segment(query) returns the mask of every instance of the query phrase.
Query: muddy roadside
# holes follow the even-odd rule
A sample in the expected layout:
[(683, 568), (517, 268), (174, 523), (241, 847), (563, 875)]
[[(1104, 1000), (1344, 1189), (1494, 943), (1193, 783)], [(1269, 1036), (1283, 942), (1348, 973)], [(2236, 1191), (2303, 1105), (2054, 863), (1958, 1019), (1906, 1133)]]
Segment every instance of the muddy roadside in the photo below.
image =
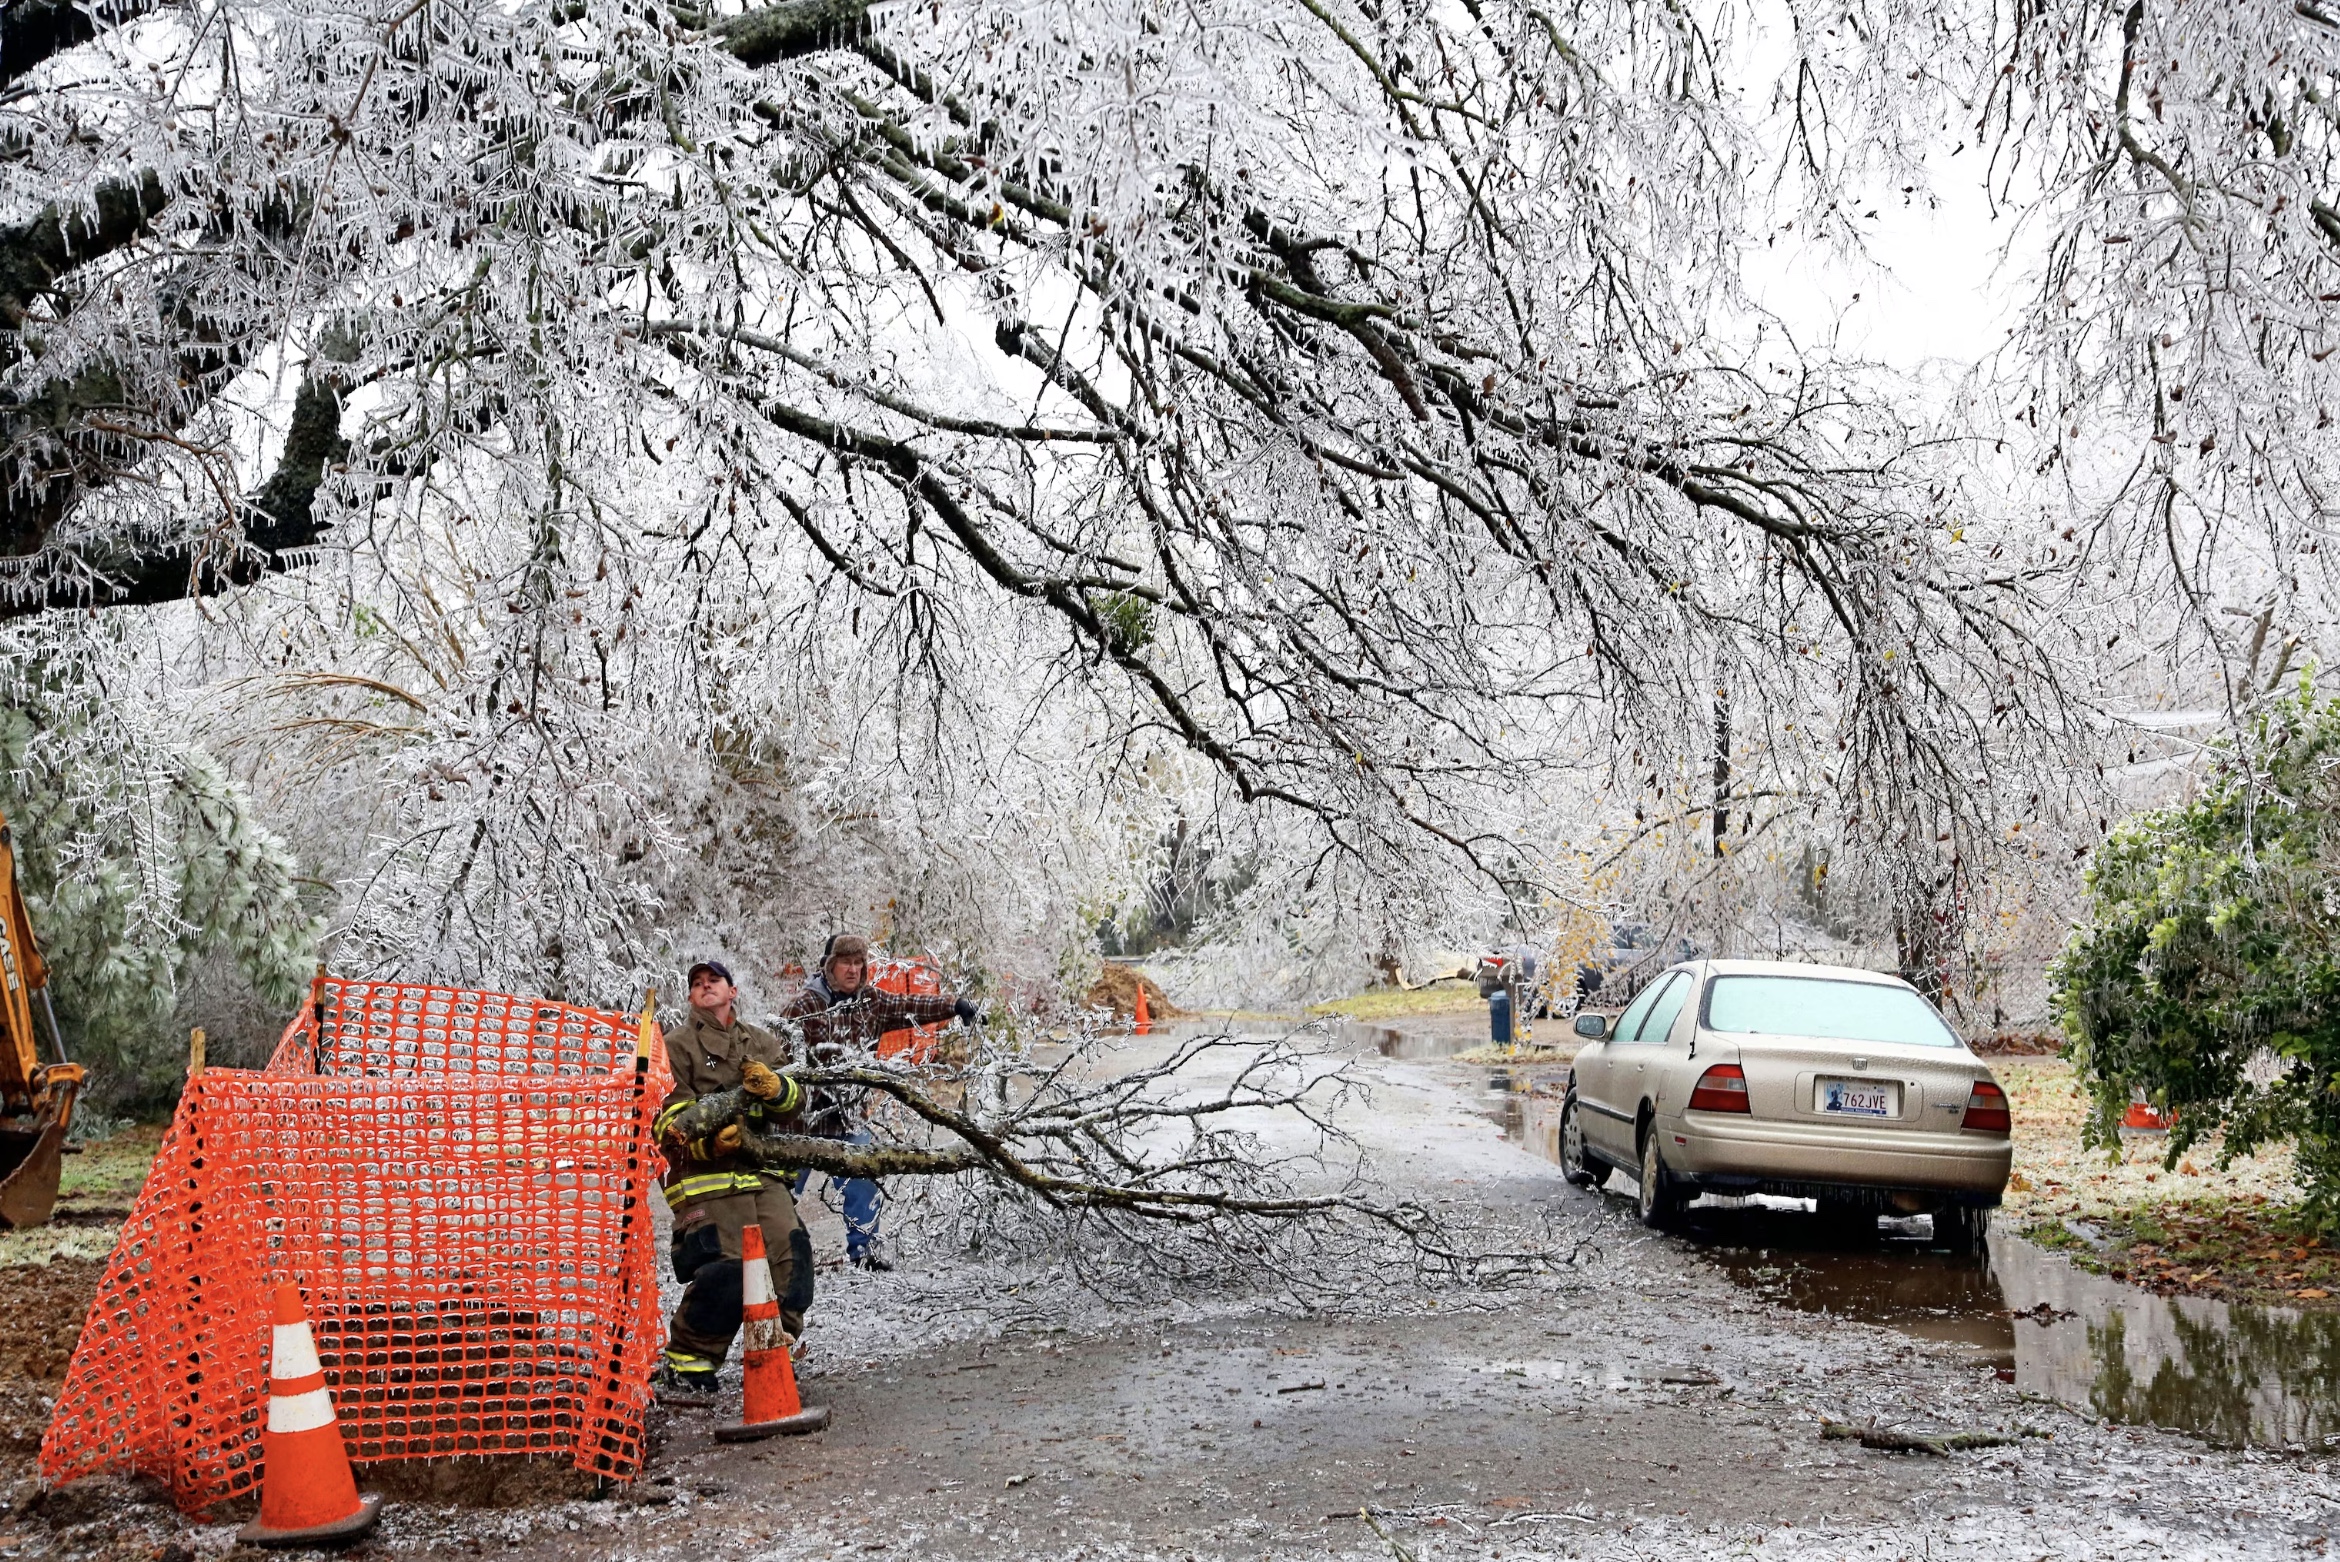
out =
[(2059, 1252), (2081, 1268), (2167, 1295), (2200, 1297), (2313, 1312), (2340, 1312), (2340, 1250), (2308, 1223), (2290, 1144), (2271, 1146), (2223, 1165), (2215, 1138), (2170, 1158), (2167, 1134), (2125, 1134), (2118, 1156), (2081, 1144), (2088, 1103), (2070, 1064), (2054, 1057), (1991, 1058), (1994, 1070), (2008, 1090), (2016, 1118), (2016, 1161), (2001, 1222), (2040, 1246)]

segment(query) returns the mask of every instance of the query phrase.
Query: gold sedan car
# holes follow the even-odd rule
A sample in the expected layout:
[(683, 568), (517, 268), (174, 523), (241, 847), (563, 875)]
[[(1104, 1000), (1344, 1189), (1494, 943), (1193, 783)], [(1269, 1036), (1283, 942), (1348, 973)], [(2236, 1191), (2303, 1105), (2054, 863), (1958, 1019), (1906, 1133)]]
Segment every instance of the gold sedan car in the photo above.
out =
[(1578, 1186), (1598, 1186), (1617, 1168), (1638, 1179), (1640, 1218), (1653, 1227), (1671, 1226), (1697, 1194), (1771, 1194), (1814, 1199), (1821, 1215), (1873, 1233), (1879, 1213), (1933, 1214), (1937, 1240), (1969, 1251), (1980, 1247), (2011, 1170), (2009, 1102), (1990, 1072), (1917, 990), (1897, 977), (1850, 968), (1737, 960), (1702, 960), (1676, 966), (1655, 977), (1613, 1022), (1598, 1014), (1579, 1015), (1574, 1028), (1586, 1041), (1573, 1062), (1559, 1130), (1563, 1171)]

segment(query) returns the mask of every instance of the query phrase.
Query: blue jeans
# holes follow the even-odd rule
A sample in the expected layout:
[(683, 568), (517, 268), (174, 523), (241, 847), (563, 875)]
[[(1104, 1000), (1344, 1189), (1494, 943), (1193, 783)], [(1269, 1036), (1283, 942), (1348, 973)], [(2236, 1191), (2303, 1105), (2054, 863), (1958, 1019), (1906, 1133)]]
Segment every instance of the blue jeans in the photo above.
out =
[[(839, 1190), (846, 1233), (847, 1257), (851, 1259), (864, 1255), (877, 1239), (883, 1199), (879, 1183), (875, 1179), (826, 1177), (827, 1186)], [(874, 1142), (872, 1133), (866, 1128), (857, 1128), (846, 1136), (845, 1143), (864, 1147)], [(802, 1199), (813, 1173), (808, 1169), (798, 1172), (793, 1188), (796, 1197)]]
[(1508, 1047), (1513, 1044), (1512, 1008), (1509, 991), (1499, 990), (1488, 998), (1492, 1044)]

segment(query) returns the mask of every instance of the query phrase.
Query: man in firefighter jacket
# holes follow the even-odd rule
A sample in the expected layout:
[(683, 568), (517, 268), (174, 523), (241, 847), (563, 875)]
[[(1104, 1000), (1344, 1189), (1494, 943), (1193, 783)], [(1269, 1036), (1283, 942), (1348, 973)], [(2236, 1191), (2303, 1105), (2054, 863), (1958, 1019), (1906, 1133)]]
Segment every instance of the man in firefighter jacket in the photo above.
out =
[[(884, 1033), (954, 1018), (971, 1025), (980, 1011), (966, 998), (885, 992), (869, 984), (869, 942), (856, 934), (839, 934), (827, 940), (819, 972), (782, 1014), (801, 1025), (807, 1062), (816, 1067), (844, 1066), (866, 1058)], [(860, 1268), (891, 1268), (876, 1247), (881, 1198), (874, 1178), (832, 1179), (841, 1191), (848, 1261)], [(870, 1144), (871, 1132), (861, 1124), (861, 1092), (813, 1088), (803, 1131), (852, 1144)], [(794, 1190), (803, 1193), (809, 1174), (799, 1174)]]
[(789, 1062), (784, 1042), (736, 1015), (738, 990), (726, 966), (707, 960), (689, 970), (689, 1017), (665, 1033), (674, 1085), (655, 1122), (668, 1165), (663, 1188), (674, 1218), (671, 1254), (674, 1272), (687, 1288), (672, 1317), (664, 1360), (652, 1379), (661, 1402), (688, 1406), (713, 1404), (716, 1374), (740, 1326), (743, 1306), (742, 1230), (757, 1223), (764, 1235), (783, 1327), (792, 1337), (800, 1333), (811, 1294), (811, 1249), (796, 1214), (787, 1170), (765, 1168), (743, 1149), (744, 1135), (777, 1132), (804, 1104), (804, 1089), (777, 1070)]

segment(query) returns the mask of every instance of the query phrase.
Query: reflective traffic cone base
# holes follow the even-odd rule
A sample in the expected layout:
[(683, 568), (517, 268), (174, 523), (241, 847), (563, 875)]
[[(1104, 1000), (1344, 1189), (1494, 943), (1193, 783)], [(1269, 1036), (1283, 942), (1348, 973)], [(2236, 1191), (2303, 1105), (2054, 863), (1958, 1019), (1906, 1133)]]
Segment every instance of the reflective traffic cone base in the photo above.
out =
[(345, 1518), (303, 1528), (270, 1529), (259, 1519), (238, 1530), (237, 1539), (239, 1543), (274, 1549), (321, 1549), (355, 1542), (371, 1533), (379, 1521), (382, 1499), (377, 1493), (359, 1497), (357, 1511)]
[(829, 1408), (801, 1406), (790, 1356), (791, 1341), (780, 1325), (777, 1301), (760, 1225), (750, 1224), (742, 1232), (743, 1331), (745, 1348), (745, 1376), (741, 1422), (716, 1428), (715, 1439), (728, 1443), (760, 1440), (778, 1435), (796, 1435), (822, 1430), (829, 1422)]

